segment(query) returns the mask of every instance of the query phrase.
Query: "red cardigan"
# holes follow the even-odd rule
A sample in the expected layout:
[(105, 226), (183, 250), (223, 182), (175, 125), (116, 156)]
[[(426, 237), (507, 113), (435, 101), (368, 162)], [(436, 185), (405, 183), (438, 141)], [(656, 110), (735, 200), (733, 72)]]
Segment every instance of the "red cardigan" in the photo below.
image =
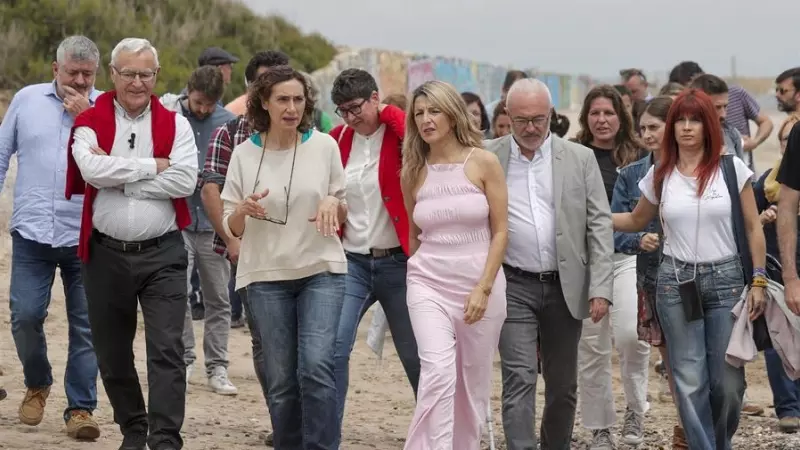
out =
[[(402, 164), (402, 144), (405, 133), (405, 112), (396, 106), (386, 105), (380, 113), (379, 121), (386, 126), (381, 148), (378, 167), (379, 185), (385, 207), (393, 223), (399, 241), (405, 253), (409, 255), (409, 228), (408, 217), (403, 198), (400, 180), (400, 171)], [(352, 147), (355, 131), (350, 127), (340, 125), (331, 130), (330, 135), (339, 142), (342, 163), (346, 168)]]
[[(84, 199), (79, 240), (78, 255), (83, 262), (89, 262), (89, 242), (93, 227), (93, 203), (99, 190), (85, 182), (72, 154), (75, 130), (80, 127), (90, 127), (96, 134), (99, 147), (110, 156), (115, 138), (116, 117), (114, 101), (116, 94), (113, 90), (98, 96), (94, 106), (77, 116), (69, 137), (67, 152), (66, 199), (71, 199), (72, 195), (85, 194)], [(151, 96), (150, 104), (152, 117), (153, 158), (168, 158), (171, 153), (176, 133), (175, 112), (165, 109), (156, 96)], [(185, 199), (172, 199), (175, 208), (178, 228), (183, 229), (191, 223), (191, 216)]]

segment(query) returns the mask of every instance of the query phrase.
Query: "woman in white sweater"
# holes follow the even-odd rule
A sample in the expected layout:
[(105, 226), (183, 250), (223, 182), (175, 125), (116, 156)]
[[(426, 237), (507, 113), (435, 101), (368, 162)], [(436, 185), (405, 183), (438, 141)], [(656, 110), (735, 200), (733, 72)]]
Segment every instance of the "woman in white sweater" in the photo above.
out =
[(344, 281), (347, 271), (345, 255), (337, 233), (346, 216), (344, 197), (345, 178), (337, 144), (331, 137), (312, 128), (314, 106), (305, 76), (287, 66), (278, 66), (267, 71), (250, 86), (248, 96), (248, 113), (256, 134), (236, 147), (232, 153), (222, 197), (224, 204), (223, 225), (228, 236), (242, 239), (235, 289), (246, 288), (248, 304), (256, 330), (260, 335), (266, 357), (264, 370), (268, 393), (267, 401), (273, 428), (275, 448), (301, 448), (334, 449), (337, 425), (336, 391), (333, 368), (334, 345), (344, 296)]

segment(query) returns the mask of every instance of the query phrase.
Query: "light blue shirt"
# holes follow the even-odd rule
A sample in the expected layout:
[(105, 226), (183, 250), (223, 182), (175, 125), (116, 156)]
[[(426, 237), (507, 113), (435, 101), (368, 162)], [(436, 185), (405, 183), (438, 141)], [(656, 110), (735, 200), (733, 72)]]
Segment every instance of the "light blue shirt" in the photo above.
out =
[[(12, 154), (17, 156), (17, 174), (14, 188), (13, 211), (10, 223), (10, 231), (17, 231), (23, 238), (54, 247), (66, 247), (78, 245), (83, 199), (83, 195), (75, 196), (69, 201), (65, 199), (68, 139), (75, 119), (63, 108), (63, 101), (57, 94), (54, 82), (27, 86), (16, 93), (0, 126), (0, 189), (3, 189)], [(100, 92), (93, 89), (89, 97), (92, 104)]]

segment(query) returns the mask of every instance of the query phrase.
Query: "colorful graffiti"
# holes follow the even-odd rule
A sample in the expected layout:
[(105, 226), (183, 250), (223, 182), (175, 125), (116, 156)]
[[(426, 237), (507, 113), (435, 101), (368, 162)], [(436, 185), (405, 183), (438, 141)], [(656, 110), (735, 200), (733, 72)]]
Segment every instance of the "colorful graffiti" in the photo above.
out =
[[(500, 96), (502, 84), (508, 67), (488, 64), (454, 58), (432, 57), (373, 49), (343, 51), (326, 67), (311, 74), (320, 88), (319, 105), (325, 111), (332, 112), (335, 108), (330, 99), (330, 89), (337, 75), (346, 68), (361, 68), (372, 74), (377, 81), (381, 97), (392, 94), (406, 94), (428, 80), (438, 79), (453, 84), (459, 92), (470, 91), (476, 93), (487, 103), (494, 101)], [(577, 76), (540, 72), (536, 70), (528, 70), (532, 75), (541, 80), (550, 88), (556, 108), (563, 110), (577, 108), (592, 84), (592, 80), (587, 76)]]

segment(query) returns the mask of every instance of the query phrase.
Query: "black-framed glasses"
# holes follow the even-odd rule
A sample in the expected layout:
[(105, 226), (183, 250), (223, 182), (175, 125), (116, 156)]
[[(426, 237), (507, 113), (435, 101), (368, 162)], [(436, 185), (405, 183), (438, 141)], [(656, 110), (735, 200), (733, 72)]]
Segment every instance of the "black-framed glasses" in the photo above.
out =
[(537, 128), (541, 128), (546, 125), (547, 122), (550, 118), (550, 116), (537, 116), (535, 117), (514, 117), (511, 119), (514, 126), (518, 128), (522, 128), (526, 127), (530, 122)]
[[(286, 225), (288, 220), (289, 204), (290, 193), (293, 179), (293, 174), (295, 165), (298, 140), (296, 137), (294, 148), (288, 186), (284, 186), (285, 200), (285, 214), (283, 220), (273, 218), (268, 215), (263, 218), (253, 217), (254, 219), (261, 220), (277, 224), (278, 225)], [(266, 138), (262, 149), (262, 153), (258, 167), (252, 194), (255, 194), (258, 187), (260, 171), (262, 167), (265, 153), (266, 153)]]
[(355, 105), (347, 107), (337, 107), (334, 112), (340, 117), (345, 118), (348, 114), (352, 114), (353, 116), (357, 116), (361, 114), (363, 105), (367, 102), (367, 99), (362, 99), (362, 101)]

